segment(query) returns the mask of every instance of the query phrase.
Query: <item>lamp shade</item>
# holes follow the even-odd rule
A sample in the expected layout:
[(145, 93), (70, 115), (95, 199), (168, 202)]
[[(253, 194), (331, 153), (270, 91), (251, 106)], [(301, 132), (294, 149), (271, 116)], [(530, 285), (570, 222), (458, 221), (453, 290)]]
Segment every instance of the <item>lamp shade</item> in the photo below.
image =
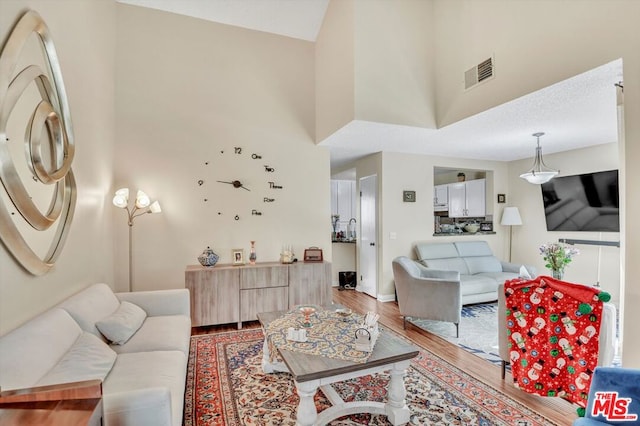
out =
[(542, 132), (537, 132), (532, 135), (537, 138), (537, 143), (534, 161), (531, 170), (520, 175), (521, 178), (532, 184), (542, 184), (547, 182), (560, 173), (559, 171), (548, 167), (544, 162), (542, 155), (542, 150), (539, 139), (545, 134)]
[(136, 203), (135, 203), (137, 208), (144, 208), (148, 207), (151, 203), (150, 199), (144, 191), (138, 190), (136, 198)]
[(149, 212), (152, 213), (159, 213), (162, 211), (160, 205), (158, 201), (154, 201), (149, 207)]
[(128, 188), (121, 188), (116, 191), (114, 197), (112, 201), (115, 206), (119, 208), (126, 208), (128, 203), (128, 198), (129, 192)]
[(501, 225), (509, 226), (514, 225), (522, 225), (522, 221), (517, 207), (504, 207), (503, 213), (501, 221)]

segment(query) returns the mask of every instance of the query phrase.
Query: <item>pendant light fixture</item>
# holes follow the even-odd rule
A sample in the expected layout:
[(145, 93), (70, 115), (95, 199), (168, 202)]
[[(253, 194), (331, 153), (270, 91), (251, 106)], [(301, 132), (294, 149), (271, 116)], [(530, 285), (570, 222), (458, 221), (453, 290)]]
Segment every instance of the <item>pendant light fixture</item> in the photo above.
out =
[(543, 132), (537, 132), (532, 135), (537, 138), (537, 144), (534, 162), (530, 171), (519, 176), (532, 184), (541, 184), (547, 182), (557, 175), (560, 171), (549, 168), (544, 162), (542, 156), (542, 151), (539, 140), (544, 134)]

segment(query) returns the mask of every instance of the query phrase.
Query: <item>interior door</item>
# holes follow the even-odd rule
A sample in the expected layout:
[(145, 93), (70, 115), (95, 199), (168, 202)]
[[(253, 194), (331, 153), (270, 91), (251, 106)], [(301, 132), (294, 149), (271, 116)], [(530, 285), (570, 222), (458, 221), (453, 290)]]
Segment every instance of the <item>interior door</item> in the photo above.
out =
[(360, 179), (360, 245), (359, 255), (360, 265), (360, 278), (357, 289), (373, 297), (377, 297), (377, 260), (378, 256), (377, 237), (377, 176), (373, 175)]

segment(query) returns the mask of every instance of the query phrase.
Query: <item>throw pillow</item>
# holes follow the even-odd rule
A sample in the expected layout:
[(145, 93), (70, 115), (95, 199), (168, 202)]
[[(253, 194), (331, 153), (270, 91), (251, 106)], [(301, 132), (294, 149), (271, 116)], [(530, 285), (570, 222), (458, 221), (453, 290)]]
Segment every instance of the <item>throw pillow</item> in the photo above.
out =
[(103, 319), (97, 322), (96, 326), (101, 333), (110, 341), (115, 344), (121, 345), (127, 342), (140, 327), (146, 318), (147, 314), (143, 309), (132, 303), (123, 301), (115, 312)]

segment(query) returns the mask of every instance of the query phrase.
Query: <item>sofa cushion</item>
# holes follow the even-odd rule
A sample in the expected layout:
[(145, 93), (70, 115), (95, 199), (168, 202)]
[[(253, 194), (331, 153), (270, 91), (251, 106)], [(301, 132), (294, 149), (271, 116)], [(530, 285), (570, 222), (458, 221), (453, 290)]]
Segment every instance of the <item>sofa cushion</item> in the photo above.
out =
[(460, 257), (485, 256), (493, 256), (493, 253), (490, 247), (486, 241), (460, 241), (453, 243)]
[(54, 308), (38, 316), (0, 338), (0, 387), (4, 390), (31, 387), (60, 361), (82, 333), (79, 326), (67, 312), (61, 309)]
[(138, 331), (124, 345), (113, 345), (112, 348), (116, 353), (127, 353), (147, 351), (170, 350), (178, 350), (188, 355), (189, 351), (191, 326), (190, 318), (182, 315), (147, 317)]
[(85, 331), (92, 333), (103, 339), (103, 336), (96, 327), (95, 323), (116, 311), (121, 304), (109, 286), (101, 283), (93, 285), (72, 296), (60, 304), (59, 306), (67, 311), (80, 326)]
[(416, 255), (419, 261), (431, 259), (453, 258), (458, 257), (458, 252), (454, 244), (455, 243), (420, 243), (415, 246)]
[(109, 346), (96, 336), (87, 332), (83, 332), (74, 344), (59, 362), (42, 378), (36, 383), (40, 386), (96, 379), (104, 380), (111, 369), (116, 359), (116, 353)]
[[(145, 311), (133, 303), (123, 301), (115, 312), (104, 318), (96, 322), (96, 326), (101, 333), (111, 342), (117, 345), (121, 345), (127, 342), (136, 332), (142, 325), (147, 316)], [(157, 339), (161, 334), (155, 337)]]
[(479, 294), (492, 292), (496, 292), (496, 301), (497, 299), (497, 290), (498, 284), (495, 279), (490, 277), (486, 277), (481, 275), (460, 275), (461, 287), (461, 295)]
[(514, 279), (519, 277), (519, 273), (507, 272), (485, 272), (475, 275), (478, 276), (483, 276), (488, 277), (493, 279), (499, 284), (503, 283), (508, 280)]
[(432, 269), (455, 271), (459, 272), (461, 274), (470, 274), (466, 263), (464, 259), (457, 257), (451, 257), (453, 258), (426, 259), (419, 261), (425, 266)]
[(474, 256), (472, 257), (465, 257), (464, 259), (467, 266), (470, 274), (476, 274), (486, 272), (502, 272), (502, 266), (500, 262), (496, 257), (492, 256)]
[[(144, 352), (119, 354), (111, 372), (103, 383), (104, 395), (104, 413), (108, 424), (134, 424), (138, 425), (147, 424), (146, 417), (135, 418), (135, 413), (139, 412), (136, 399), (132, 401), (130, 406), (122, 406), (122, 400), (117, 405), (113, 403), (119, 393), (139, 390), (163, 388), (170, 389), (172, 425), (182, 425), (182, 419), (187, 361), (189, 357), (179, 351), (154, 351), (152, 352)], [(125, 423), (123, 419), (130, 420)], [(139, 413), (144, 416), (144, 412)]]

